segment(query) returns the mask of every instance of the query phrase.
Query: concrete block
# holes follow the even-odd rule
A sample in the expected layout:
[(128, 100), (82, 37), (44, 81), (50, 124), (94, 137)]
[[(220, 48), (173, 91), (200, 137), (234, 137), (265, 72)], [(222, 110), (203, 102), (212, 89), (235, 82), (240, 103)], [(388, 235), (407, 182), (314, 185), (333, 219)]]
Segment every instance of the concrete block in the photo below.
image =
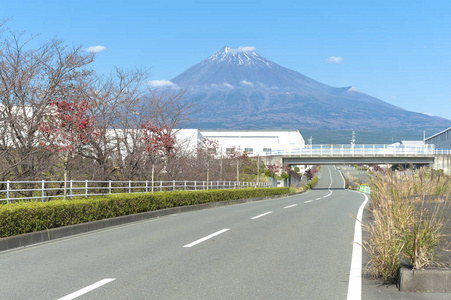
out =
[(402, 292), (411, 292), (434, 293), (451, 293), (451, 269), (441, 269), (419, 270), (414, 270), (406, 268), (401, 268), (399, 276), (399, 290)]

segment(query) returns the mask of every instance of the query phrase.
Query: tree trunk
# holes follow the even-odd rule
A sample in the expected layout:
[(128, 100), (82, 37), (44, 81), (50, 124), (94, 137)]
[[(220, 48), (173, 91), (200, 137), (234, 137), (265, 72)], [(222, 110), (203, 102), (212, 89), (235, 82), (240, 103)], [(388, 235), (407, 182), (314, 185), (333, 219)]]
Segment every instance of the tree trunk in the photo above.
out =
[(64, 184), (63, 199), (65, 202), (67, 195), (67, 178), (68, 162), (68, 155), (67, 153), (65, 158), (64, 165)]
[(209, 176), (210, 166), (210, 162), (208, 159), (207, 164), (207, 188), (206, 188), (208, 191), (209, 187)]
[(237, 184), (239, 184), (239, 162), (237, 159)]
[(152, 188), (151, 189), (152, 194), (154, 191), (154, 178), (155, 168), (155, 164), (152, 164), (152, 168), (151, 181)]

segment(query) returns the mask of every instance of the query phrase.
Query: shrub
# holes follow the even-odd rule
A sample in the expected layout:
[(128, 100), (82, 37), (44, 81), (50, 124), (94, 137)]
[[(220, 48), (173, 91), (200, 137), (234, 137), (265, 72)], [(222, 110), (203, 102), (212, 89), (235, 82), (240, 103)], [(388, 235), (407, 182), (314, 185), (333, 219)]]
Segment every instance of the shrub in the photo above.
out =
[(309, 188), (310, 189), (311, 189), (317, 184), (318, 178), (316, 175), (307, 185)]
[[(379, 173), (371, 177), (371, 186), (372, 190), (370, 210), (374, 221), (365, 225), (369, 233), (369, 239), (363, 245), (370, 256), (369, 271), (376, 277), (381, 277), (387, 282), (396, 282), (401, 258), (406, 258), (414, 269), (422, 269), (433, 263), (434, 249), (438, 243), (445, 221), (437, 206), (431, 212), (426, 209), (426, 195), (434, 194), (440, 186), (447, 185), (449, 181), (438, 178), (434, 179), (425, 177), (425, 170), (395, 173), (389, 170), (385, 174)], [(448, 195), (438, 200), (448, 202), (449, 194)]]
[(24, 202), (0, 206), (0, 238), (26, 233), (110, 218), (143, 212), (175, 207), (222, 201), (286, 194), (292, 192), (288, 186), (278, 188), (256, 188), (229, 190), (187, 191), (163, 192), (139, 194), (118, 194), (101, 197), (81, 198), (70, 200), (57, 200), (46, 202)]

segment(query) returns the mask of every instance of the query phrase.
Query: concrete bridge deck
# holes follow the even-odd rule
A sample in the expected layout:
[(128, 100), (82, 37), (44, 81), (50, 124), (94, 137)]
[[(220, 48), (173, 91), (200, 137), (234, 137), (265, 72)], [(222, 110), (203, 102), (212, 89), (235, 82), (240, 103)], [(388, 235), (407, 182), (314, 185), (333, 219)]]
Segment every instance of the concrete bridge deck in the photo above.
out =
[(267, 164), (274, 164), (281, 165), (285, 164), (294, 165), (307, 165), (318, 164), (323, 165), (346, 164), (425, 164), (430, 166), (435, 169), (443, 169), (445, 173), (450, 174), (451, 168), (451, 150), (441, 150), (435, 149), (429, 145), (422, 147), (396, 147), (389, 145), (320, 145), (307, 148), (303, 148), (284, 150), (277, 150), (266, 153), (264, 157)]

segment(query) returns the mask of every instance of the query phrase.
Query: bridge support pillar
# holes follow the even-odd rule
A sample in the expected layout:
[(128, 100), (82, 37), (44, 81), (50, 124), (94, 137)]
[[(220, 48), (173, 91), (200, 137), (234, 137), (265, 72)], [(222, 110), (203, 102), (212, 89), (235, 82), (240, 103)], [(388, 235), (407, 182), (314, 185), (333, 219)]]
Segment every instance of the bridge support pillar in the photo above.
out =
[(280, 168), (283, 164), (283, 157), (281, 156), (267, 156), (266, 155), (265, 160), (266, 165), (270, 164), (274, 164), (279, 166)]
[(435, 155), (434, 163), (432, 164), (432, 168), (436, 170), (439, 170), (442, 169), (446, 175), (451, 175), (451, 155), (447, 154), (449, 155)]

